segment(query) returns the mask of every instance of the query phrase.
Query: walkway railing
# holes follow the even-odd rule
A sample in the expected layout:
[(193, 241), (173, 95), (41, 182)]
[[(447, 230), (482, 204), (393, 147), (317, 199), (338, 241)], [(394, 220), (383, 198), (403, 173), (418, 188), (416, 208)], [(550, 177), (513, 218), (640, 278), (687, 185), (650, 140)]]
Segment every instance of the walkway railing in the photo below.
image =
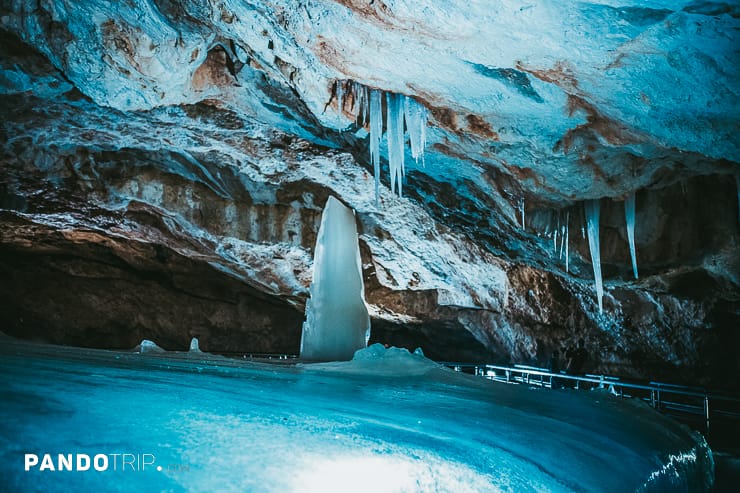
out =
[[(496, 365), (448, 362), (438, 362), (443, 365), (458, 371), (505, 383), (533, 385), (548, 388), (591, 388), (596, 387), (605, 389), (618, 396), (638, 398), (648, 403), (657, 410), (686, 422), (709, 433), (711, 421), (718, 419), (740, 423), (740, 398), (727, 396), (701, 388), (650, 381), (646, 383), (642, 382), (626, 380), (619, 377), (595, 374), (571, 375), (564, 373), (553, 373), (543, 368), (523, 365), (505, 366)], [(251, 353), (220, 351), (218, 354), (249, 359), (295, 361), (300, 359), (297, 354)]]
[(624, 380), (618, 377), (597, 374), (573, 375), (562, 373), (553, 373), (545, 369), (522, 365), (507, 366), (446, 362), (441, 363), (457, 371), (472, 374), (500, 382), (532, 385), (549, 388), (589, 388), (596, 387), (606, 389), (617, 396), (640, 398), (659, 411), (679, 418), (703, 421), (703, 427), (708, 433), (711, 418), (723, 418), (740, 421), (740, 398), (726, 396), (710, 392), (702, 388), (685, 386), (656, 382), (643, 383)]

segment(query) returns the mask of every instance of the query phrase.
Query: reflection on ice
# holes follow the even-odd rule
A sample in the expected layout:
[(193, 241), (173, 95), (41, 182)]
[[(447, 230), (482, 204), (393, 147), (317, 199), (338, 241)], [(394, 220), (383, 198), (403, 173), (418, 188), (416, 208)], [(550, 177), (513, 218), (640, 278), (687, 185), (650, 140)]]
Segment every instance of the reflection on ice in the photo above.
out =
[[(451, 371), (408, 351), (375, 345), (358, 352), (352, 362), (312, 364), (265, 364), (232, 360), (203, 353), (133, 353), (36, 346), (9, 340), (0, 346), (0, 396), (0, 474), (10, 491), (161, 491), (453, 491), (490, 492), (507, 491), (707, 491), (712, 479), (712, 457), (702, 438), (638, 402), (615, 398), (605, 392), (549, 391), (502, 384)], [(47, 473), (36, 470), (23, 472), (23, 453), (154, 454), (158, 470)]]

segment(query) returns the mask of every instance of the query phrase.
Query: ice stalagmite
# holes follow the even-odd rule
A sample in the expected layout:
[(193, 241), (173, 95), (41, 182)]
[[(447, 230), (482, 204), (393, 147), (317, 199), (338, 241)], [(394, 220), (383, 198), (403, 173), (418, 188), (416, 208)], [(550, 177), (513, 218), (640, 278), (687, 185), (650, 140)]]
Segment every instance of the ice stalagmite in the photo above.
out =
[(324, 209), (315, 249), (313, 278), (310, 290), (310, 297), (306, 306), (306, 320), (303, 325), (300, 356), (310, 360), (350, 360), (357, 349), (366, 347), (370, 328), (370, 321), (365, 302), (357, 229), (353, 211), (334, 198), (330, 196)]
[(411, 155), (418, 162), (420, 158), (424, 166), (424, 150), (426, 143), (426, 129), (428, 117), (427, 109), (412, 98), (404, 95), (404, 110), (406, 125), (408, 132), (411, 151)]
[(633, 190), (627, 197), (624, 203), (627, 233), (631, 258), (634, 278), (638, 280), (638, 274), (635, 244), (635, 234), (636, 196)]
[(398, 194), (402, 197), (402, 179), (404, 175), (404, 139), (403, 96), (391, 93), (386, 93), (387, 108), (386, 115), (387, 120), (386, 129), (386, 134), (388, 146), (388, 156), (391, 178), (391, 191), (394, 192), (398, 183)]
[(584, 203), (587, 225), (587, 229), (589, 248), (593, 266), (599, 311), (603, 312), (603, 287), (600, 260), (599, 231), (600, 202), (597, 198), (596, 200), (589, 200)]
[(382, 91), (371, 89), (369, 99), (369, 111), (370, 141), (369, 145), (371, 161), (373, 165), (375, 188), (376, 206), (379, 202), (380, 188), (380, 144), (382, 137), (383, 130), (382, 111)]
[(189, 350), (191, 352), (201, 352), (200, 348), (199, 347), (199, 342), (198, 338), (194, 337), (191, 340)]

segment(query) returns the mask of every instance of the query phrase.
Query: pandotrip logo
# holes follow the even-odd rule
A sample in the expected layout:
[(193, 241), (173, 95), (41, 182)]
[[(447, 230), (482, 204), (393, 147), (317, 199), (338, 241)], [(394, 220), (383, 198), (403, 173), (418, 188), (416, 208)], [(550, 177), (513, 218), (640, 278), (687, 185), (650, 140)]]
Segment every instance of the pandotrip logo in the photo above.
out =
[(123, 472), (140, 472), (157, 471), (178, 472), (189, 471), (189, 466), (184, 464), (167, 464), (166, 466), (158, 465), (155, 454), (147, 453), (99, 453), (95, 454), (77, 453), (38, 454), (34, 453), (24, 453), (24, 472), (30, 472), (34, 471), (41, 472), (104, 472), (108, 471)]

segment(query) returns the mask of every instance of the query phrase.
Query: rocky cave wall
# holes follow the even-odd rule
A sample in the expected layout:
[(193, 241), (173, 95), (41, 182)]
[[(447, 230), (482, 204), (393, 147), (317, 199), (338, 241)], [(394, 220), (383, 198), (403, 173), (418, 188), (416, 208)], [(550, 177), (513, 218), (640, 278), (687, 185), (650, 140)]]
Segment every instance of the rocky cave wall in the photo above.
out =
[[(4, 1), (0, 3), (0, 110), (4, 118), (0, 127), (0, 330), (8, 334), (58, 343), (123, 348), (149, 337), (169, 349), (185, 349), (191, 336), (200, 336), (202, 349), (227, 352), (297, 352), (320, 210), (330, 193), (356, 210), (373, 340), (422, 349), (434, 359), (544, 364), (552, 350), (585, 337), (592, 356), (588, 370), (711, 385), (725, 384), (724, 373), (740, 370), (735, 350), (740, 341), (737, 173), (737, 52), (733, 47), (739, 12), (726, 4), (675, 2), (659, 8), (638, 2), (534, 3), (525, 8), (504, 3), (481, 12), (475, 5), (441, 2), (421, 8), (406, 2), (143, 2), (137, 7), (105, 2)], [(391, 195), (384, 174), (380, 207), (375, 204), (366, 137), (347, 106), (337, 107), (335, 89), (337, 80), (354, 80), (371, 87), (416, 97), (432, 114), (424, 168), (407, 156), (406, 198)], [(601, 252), (606, 291), (603, 315), (597, 309), (588, 244), (583, 235), (583, 200), (601, 198)], [(629, 191), (637, 191), (637, 246), (640, 280), (632, 280), (622, 201)], [(552, 231), (569, 218), (569, 271), (553, 244)]]

